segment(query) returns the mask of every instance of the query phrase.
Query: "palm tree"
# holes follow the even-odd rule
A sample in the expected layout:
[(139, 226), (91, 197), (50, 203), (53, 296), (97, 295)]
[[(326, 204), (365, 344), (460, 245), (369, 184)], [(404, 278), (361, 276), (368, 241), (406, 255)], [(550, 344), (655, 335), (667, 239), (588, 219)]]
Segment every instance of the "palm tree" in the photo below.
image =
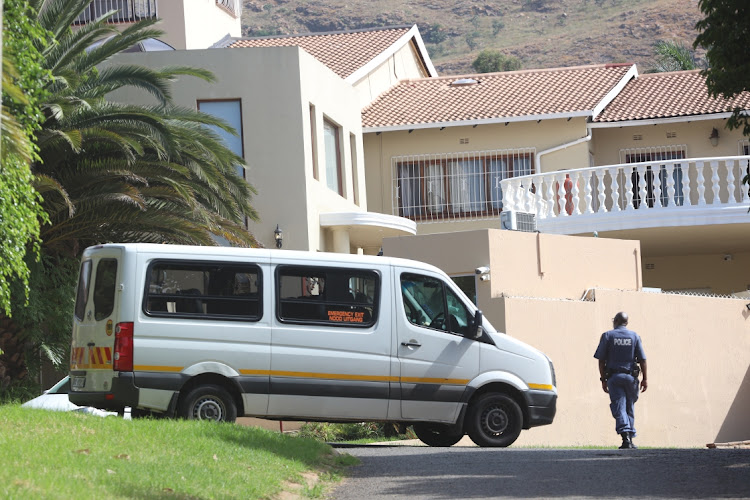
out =
[[(250, 202), (255, 191), (234, 169), (245, 162), (229, 150), (208, 125), (235, 133), (225, 122), (197, 111), (175, 107), (171, 102), (170, 83), (177, 75), (188, 75), (212, 81), (213, 77), (208, 71), (187, 67), (173, 67), (156, 70), (133, 65), (104, 64), (113, 56), (143, 40), (160, 36), (162, 32), (153, 28), (154, 20), (143, 21), (120, 31), (105, 22), (114, 11), (74, 31), (70, 27), (91, 0), (29, 0), (41, 26), (52, 32), (53, 44), (38, 47), (51, 77), (47, 85), (48, 96), (41, 105), (44, 115), (42, 129), (35, 135), (39, 158), (31, 164), (34, 186), (43, 199), (42, 206), (49, 219), (41, 225), (42, 262), (32, 272), (32, 282), (44, 282), (48, 289), (31, 295), (29, 308), (22, 307), (22, 297), (14, 297), (14, 318), (0, 317), (0, 337), (12, 337), (15, 352), (6, 352), (0, 359), (0, 373), (13, 359), (14, 378), (22, 378), (26, 372), (24, 354), (29, 348), (47, 353), (49, 357), (62, 362), (68, 343), (73, 288), (70, 263), (86, 246), (110, 241), (129, 242), (137, 241), (215, 245), (218, 236), (237, 246), (257, 246), (256, 240), (245, 228), (245, 220), (258, 218)], [(156, 106), (138, 106), (106, 101), (107, 94), (126, 86), (141, 89), (156, 98)], [(64, 289), (64, 297), (50, 295)]]
[(662, 40), (657, 42), (655, 49), (655, 58), (653, 72), (662, 72), (681, 71), (697, 69), (698, 65), (694, 51), (687, 45), (671, 40)]
[[(89, 4), (89, 0), (36, 0), (40, 24), (53, 33), (56, 42), (45, 51), (46, 65), (54, 77), (49, 87), (51, 96), (44, 108), (47, 118), (38, 137), (41, 161), (34, 166), (38, 189), (45, 199), (44, 206), (52, 222), (42, 227), (41, 237), (45, 249), (75, 254), (78, 249), (91, 244), (109, 241), (142, 241), (215, 245), (214, 236), (220, 236), (237, 245), (256, 246), (256, 241), (244, 228), (245, 218), (257, 220), (257, 214), (250, 203), (255, 190), (236, 173), (235, 166), (244, 162), (224, 146), (220, 138), (206, 127), (212, 125), (234, 133), (227, 124), (206, 114), (172, 106), (169, 82), (179, 75), (190, 75), (210, 81), (214, 78), (208, 71), (187, 67), (173, 67), (157, 70), (131, 65), (112, 65), (96, 69), (114, 55), (145, 39), (161, 36), (162, 32), (151, 27), (157, 20), (148, 20), (137, 23), (120, 32), (105, 22), (115, 11), (74, 31), (69, 26)], [(125, 86), (140, 88), (154, 96), (160, 104), (154, 106), (139, 106), (108, 102), (105, 95)]]

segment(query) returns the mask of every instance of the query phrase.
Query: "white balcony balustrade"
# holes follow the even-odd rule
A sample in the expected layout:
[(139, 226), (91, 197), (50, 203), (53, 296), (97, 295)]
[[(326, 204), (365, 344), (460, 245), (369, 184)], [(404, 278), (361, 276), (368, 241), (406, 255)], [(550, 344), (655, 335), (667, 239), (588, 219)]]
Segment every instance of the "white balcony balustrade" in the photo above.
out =
[(240, 0), (216, 0), (216, 5), (223, 8), (236, 18), (240, 18), (242, 11), (242, 4)]
[(107, 23), (122, 23), (135, 22), (144, 19), (148, 19), (157, 18), (157, 0), (93, 0), (87, 8), (76, 20), (73, 25), (82, 25), (95, 21), (108, 12), (113, 11), (118, 11), (108, 19)]
[(748, 184), (743, 185), (743, 179), (750, 171), (750, 156), (664, 160), (603, 166), (581, 169), (532, 174), (501, 180), (503, 209), (535, 213), (540, 231), (561, 234), (580, 234), (592, 232), (667, 226), (682, 226), (750, 222)]

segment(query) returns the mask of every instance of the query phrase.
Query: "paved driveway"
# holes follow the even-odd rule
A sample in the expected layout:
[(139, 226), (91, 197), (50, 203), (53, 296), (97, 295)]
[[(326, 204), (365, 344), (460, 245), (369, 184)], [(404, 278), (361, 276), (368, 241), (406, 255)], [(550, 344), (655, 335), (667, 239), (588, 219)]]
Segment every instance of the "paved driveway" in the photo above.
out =
[(372, 499), (403, 499), (566, 498), (750, 498), (750, 449), (647, 449), (629, 450), (494, 449), (461, 447), (445, 448), (431, 448), (419, 446), (370, 446), (338, 449), (360, 458), (361, 465), (351, 468), (350, 475), (330, 495), (335, 500)]

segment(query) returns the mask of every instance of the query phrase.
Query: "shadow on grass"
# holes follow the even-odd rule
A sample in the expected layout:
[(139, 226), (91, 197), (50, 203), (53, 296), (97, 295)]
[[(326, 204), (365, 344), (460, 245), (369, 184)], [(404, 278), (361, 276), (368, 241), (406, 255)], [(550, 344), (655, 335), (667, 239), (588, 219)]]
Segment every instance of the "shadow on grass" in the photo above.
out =
[(292, 436), (260, 428), (245, 427), (231, 424), (215, 424), (211, 423), (203, 428), (201, 432), (207, 437), (220, 440), (241, 447), (256, 450), (264, 450), (284, 458), (302, 463), (309, 468), (320, 468), (323, 463), (322, 458), (331, 455), (331, 448), (327, 445), (314, 439)]

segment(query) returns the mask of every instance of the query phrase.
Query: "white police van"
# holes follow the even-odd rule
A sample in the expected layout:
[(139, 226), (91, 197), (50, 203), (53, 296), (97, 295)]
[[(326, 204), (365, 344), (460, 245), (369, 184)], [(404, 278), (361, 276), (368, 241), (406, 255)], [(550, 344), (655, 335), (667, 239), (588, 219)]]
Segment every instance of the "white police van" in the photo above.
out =
[(82, 259), (74, 314), (70, 370), (72, 403), (116, 411), (132, 406), (134, 416), (150, 413), (193, 419), (232, 421), (239, 415), (284, 420), (345, 422), (384, 421), (414, 425), (417, 436), (429, 446), (451, 446), (467, 433), (479, 446), (509, 446), (524, 429), (553, 422), (558, 395), (552, 363), (542, 352), (496, 331), (445, 273), (422, 262), (384, 257), (256, 249), (145, 244), (104, 244), (86, 249)]

